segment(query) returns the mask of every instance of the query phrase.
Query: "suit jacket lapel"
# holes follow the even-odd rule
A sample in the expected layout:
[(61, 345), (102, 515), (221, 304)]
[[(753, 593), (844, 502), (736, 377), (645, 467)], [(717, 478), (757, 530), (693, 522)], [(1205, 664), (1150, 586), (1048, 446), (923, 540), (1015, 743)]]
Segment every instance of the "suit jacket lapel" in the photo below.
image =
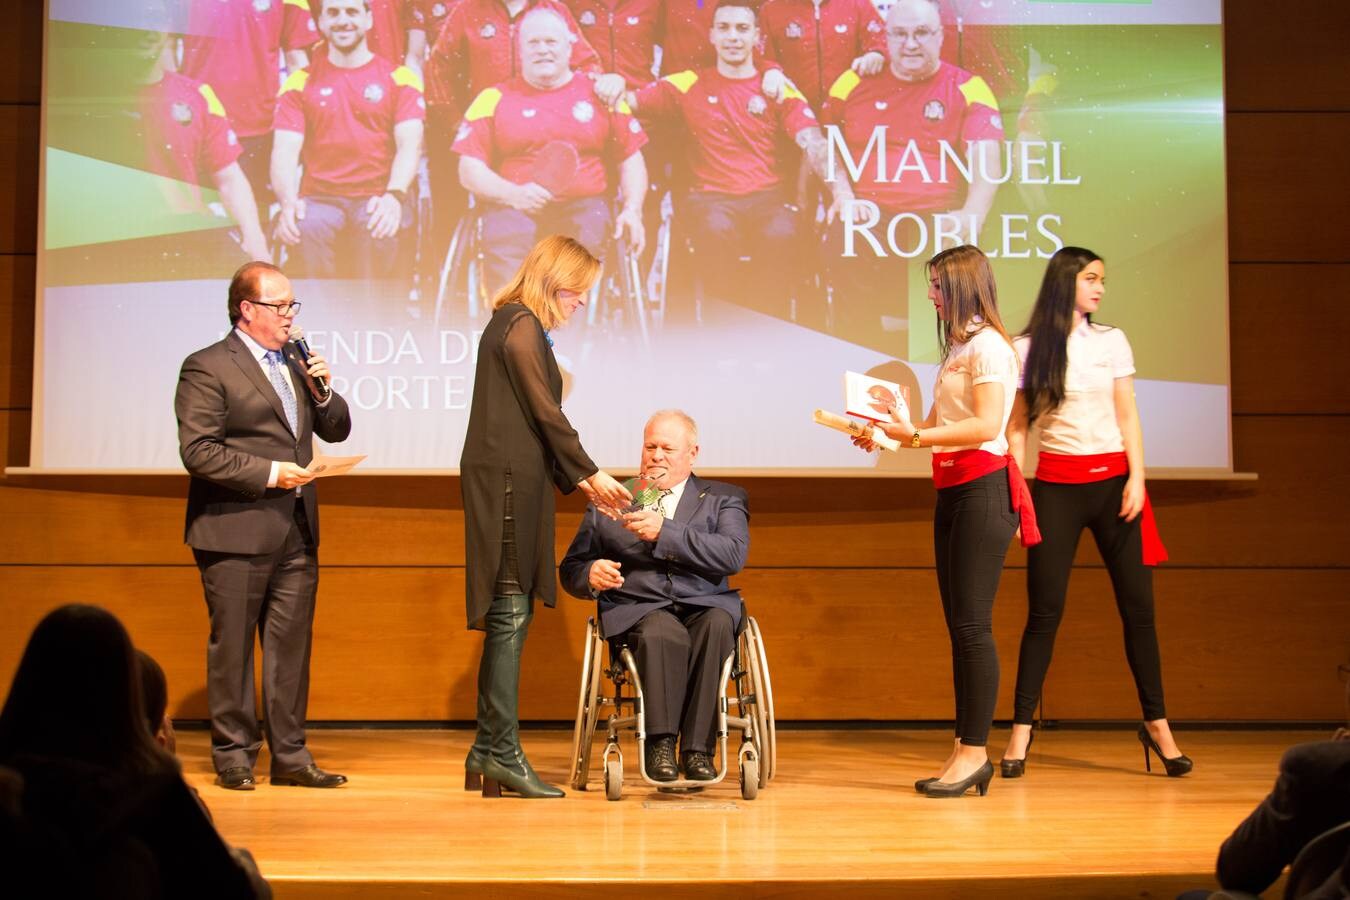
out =
[(701, 479), (691, 473), (686, 483), (673, 517), (677, 521), (686, 524), (693, 518), (695, 512), (700, 505), (706, 493), (706, 489)]
[(283, 426), (290, 432), (290, 428), (282, 402), (270, 381), (263, 373), (261, 366), (243, 342), (233, 331), (226, 337), (226, 343), (232, 354), (234, 361), (244, 375), (268, 401)]

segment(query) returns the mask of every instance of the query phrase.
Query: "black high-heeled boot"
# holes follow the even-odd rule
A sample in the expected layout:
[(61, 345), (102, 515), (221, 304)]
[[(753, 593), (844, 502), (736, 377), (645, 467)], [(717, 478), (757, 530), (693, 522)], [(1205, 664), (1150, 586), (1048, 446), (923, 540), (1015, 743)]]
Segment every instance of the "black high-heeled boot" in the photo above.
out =
[(986, 759), (984, 764), (968, 777), (959, 781), (950, 783), (938, 781), (929, 784), (923, 792), (927, 796), (931, 798), (952, 798), (964, 796), (971, 787), (977, 787), (979, 796), (985, 796), (994, 774), (994, 768), (992, 763)]
[(1152, 750), (1158, 757), (1164, 766), (1167, 776), (1172, 777), (1180, 777), (1192, 771), (1194, 762), (1184, 754), (1173, 758), (1168, 758), (1164, 756), (1160, 747), (1148, 731), (1146, 725), (1141, 723), (1137, 732), (1137, 736), (1143, 748), (1146, 767), (1146, 771), (1151, 772), (1150, 755), (1148, 751)]
[(1035, 734), (1034, 729), (1029, 736), (1023, 759), (1012, 759), (1005, 757), (1000, 761), (1000, 775), (1005, 778), (1016, 778), (1021, 777), (1025, 774), (1027, 757), (1029, 757), (1030, 749), (1034, 741)]
[(499, 797), (503, 787), (527, 798), (553, 798), (565, 796), (563, 791), (541, 780), (531, 767), (519, 743), (518, 692), (521, 656), (532, 615), (532, 602), (527, 594), (494, 597), (485, 619), (486, 633), (483, 646), (483, 664), (480, 668), (479, 694), (484, 707), (491, 747), (481, 762), (482, 792), (483, 797)]

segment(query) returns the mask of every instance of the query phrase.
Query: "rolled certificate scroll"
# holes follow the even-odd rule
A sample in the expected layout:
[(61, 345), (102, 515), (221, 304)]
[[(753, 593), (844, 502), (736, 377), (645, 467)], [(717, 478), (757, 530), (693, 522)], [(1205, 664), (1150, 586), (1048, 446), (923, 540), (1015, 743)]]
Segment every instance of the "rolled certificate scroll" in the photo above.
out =
[(816, 423), (856, 437), (868, 437), (880, 447), (897, 453), (901, 445), (895, 440), (888, 437), (879, 429), (843, 416), (821, 409), (816, 409), (813, 414), (813, 419)]

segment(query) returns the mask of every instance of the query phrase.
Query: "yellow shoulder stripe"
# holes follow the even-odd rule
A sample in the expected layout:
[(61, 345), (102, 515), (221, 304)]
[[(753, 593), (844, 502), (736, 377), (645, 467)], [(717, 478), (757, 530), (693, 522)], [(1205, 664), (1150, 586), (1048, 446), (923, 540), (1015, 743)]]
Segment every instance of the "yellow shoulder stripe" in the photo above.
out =
[(1027, 92), (1028, 97), (1036, 94), (1049, 95), (1054, 93), (1057, 87), (1057, 79), (1054, 74), (1046, 73), (1037, 77), (1030, 86)]
[(199, 94), (205, 99), (209, 113), (224, 118), (226, 114), (225, 108), (209, 84), (202, 83), (198, 88)]
[(303, 91), (307, 83), (309, 77), (309, 73), (307, 69), (300, 69), (288, 75), (282, 86), (279, 95), (284, 94), (290, 91)]
[(793, 99), (805, 102), (806, 98), (790, 81), (784, 84), (784, 99)]
[(844, 101), (861, 82), (860, 76), (851, 69), (847, 69), (839, 76), (831, 87), (829, 93), (829, 98)]
[(283, 0), (283, 5), (289, 5), (294, 6), (306, 12), (310, 12), (310, 6), (307, 0)]
[(991, 108), (997, 112), (998, 108), (997, 100), (985, 81), (980, 76), (973, 76), (959, 87), (965, 97), (968, 105), (980, 104)]
[(488, 88), (481, 92), (474, 100), (465, 114), (465, 120), (470, 122), (493, 116), (496, 108), (502, 97), (501, 91), (496, 88)]
[(692, 86), (698, 81), (698, 74), (691, 70), (686, 70), (681, 72), (671, 74), (662, 79), (669, 83), (682, 93), (687, 93)]
[(616, 111), (625, 115), (632, 115), (632, 110), (626, 100), (620, 99), (616, 107)]
[(423, 81), (420, 75), (412, 69), (406, 66), (399, 66), (392, 72), (392, 78), (395, 84), (401, 86), (409, 86), (414, 88), (419, 92), (423, 92), (424, 88)]

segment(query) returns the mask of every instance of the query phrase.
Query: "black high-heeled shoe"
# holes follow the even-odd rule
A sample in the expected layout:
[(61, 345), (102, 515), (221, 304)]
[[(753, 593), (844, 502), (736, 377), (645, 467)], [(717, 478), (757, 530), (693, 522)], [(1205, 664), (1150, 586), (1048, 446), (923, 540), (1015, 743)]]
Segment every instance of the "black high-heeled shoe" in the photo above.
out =
[(985, 796), (994, 774), (994, 768), (992, 763), (986, 760), (984, 764), (968, 777), (960, 781), (951, 783), (936, 781), (928, 785), (923, 792), (926, 796), (933, 798), (953, 798), (965, 795), (971, 787), (977, 788), (979, 796)]
[(1025, 773), (1027, 757), (1029, 757), (1030, 748), (1034, 742), (1035, 734), (1034, 730), (1030, 733), (1023, 758), (1017, 759), (1003, 758), (1000, 763), (1000, 773), (1003, 778), (1015, 778), (1022, 777)]
[(1168, 758), (1164, 756), (1160, 747), (1148, 732), (1146, 725), (1141, 724), (1137, 732), (1137, 736), (1143, 748), (1145, 759), (1146, 771), (1151, 772), (1151, 767), (1149, 751), (1152, 750), (1158, 757), (1164, 766), (1167, 776), (1172, 777), (1180, 777), (1192, 771), (1194, 762), (1184, 754), (1174, 758)]

